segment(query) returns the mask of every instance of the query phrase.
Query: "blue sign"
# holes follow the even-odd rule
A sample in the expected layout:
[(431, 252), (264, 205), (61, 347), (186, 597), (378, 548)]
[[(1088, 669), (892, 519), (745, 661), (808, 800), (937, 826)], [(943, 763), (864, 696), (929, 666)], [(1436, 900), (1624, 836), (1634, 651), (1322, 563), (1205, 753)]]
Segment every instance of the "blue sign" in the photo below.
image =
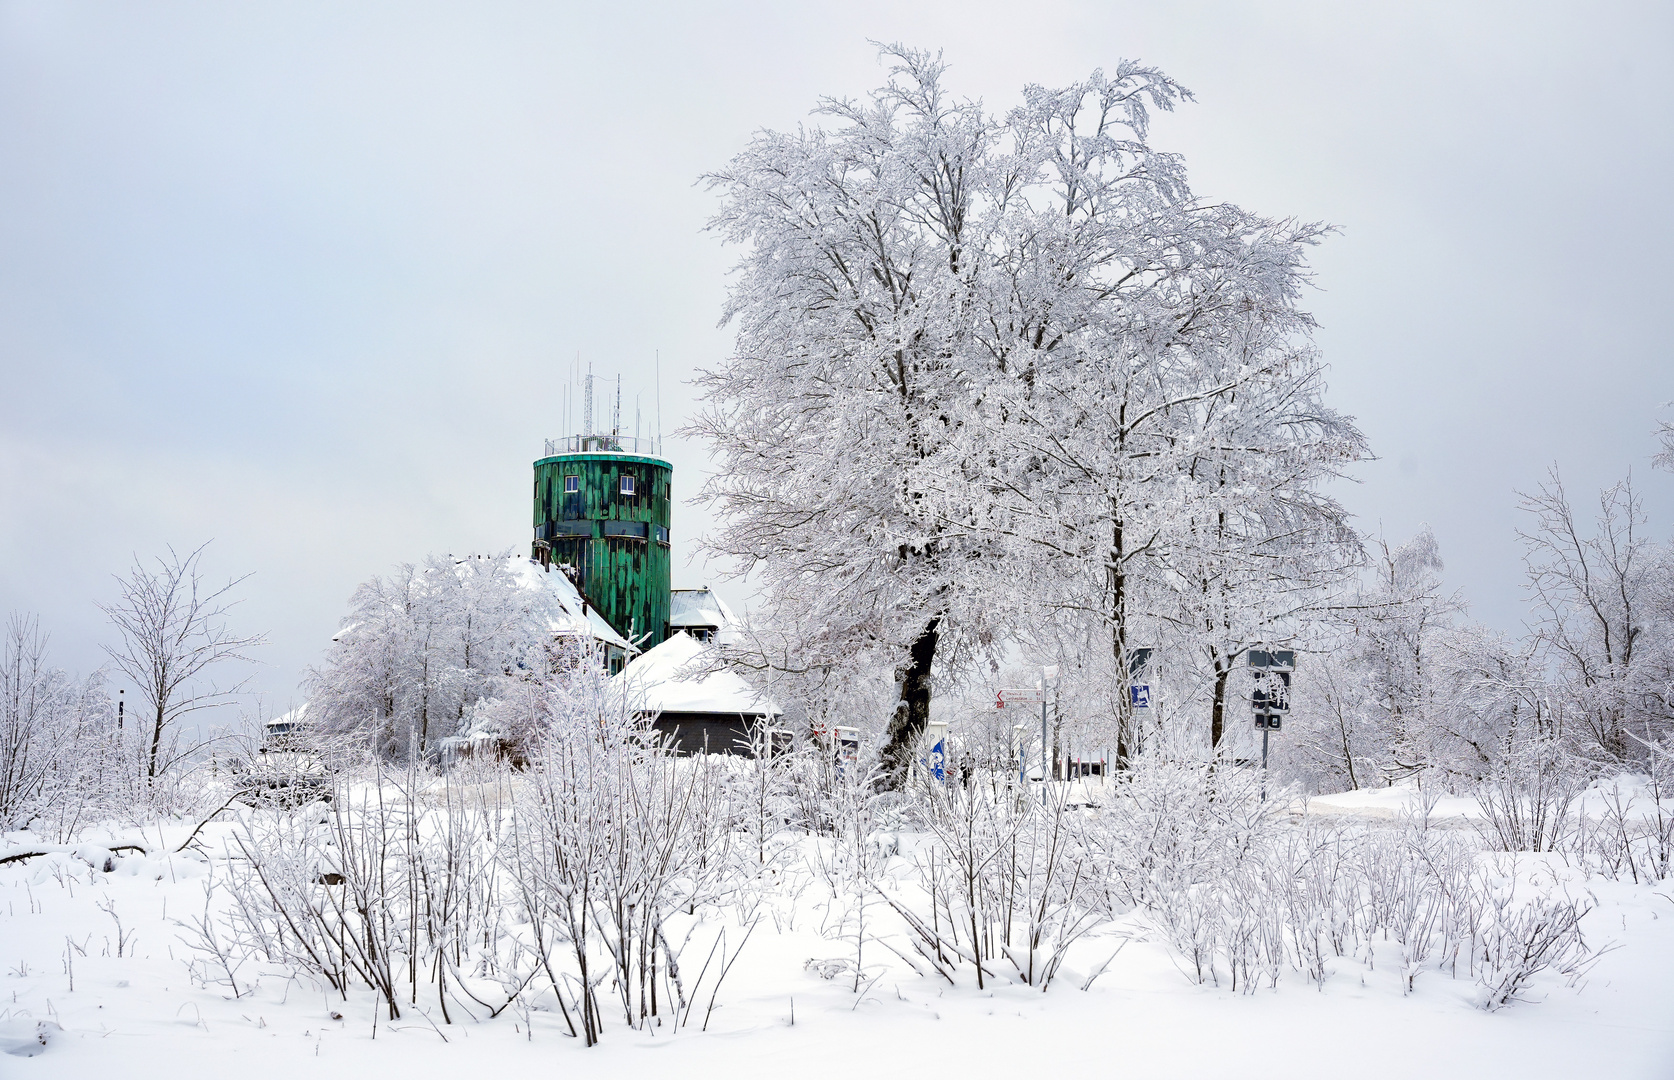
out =
[(938, 741), (930, 750), (927, 765), (932, 776), (938, 781), (943, 781), (945, 777), (945, 764), (944, 741)]
[(1130, 685), (1131, 704), (1134, 709), (1148, 709), (1150, 705), (1150, 690), (1149, 685)]

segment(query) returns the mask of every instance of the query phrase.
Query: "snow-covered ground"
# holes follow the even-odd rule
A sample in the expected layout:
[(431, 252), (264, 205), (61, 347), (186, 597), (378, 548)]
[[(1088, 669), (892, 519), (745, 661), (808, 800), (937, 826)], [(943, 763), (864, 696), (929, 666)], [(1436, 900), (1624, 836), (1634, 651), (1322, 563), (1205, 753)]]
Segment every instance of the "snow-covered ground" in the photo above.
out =
[[(676, 1035), (641, 1035), (607, 1019), (602, 1043), (591, 1050), (569, 1036), (556, 1013), (507, 1011), (493, 1021), (444, 1023), (435, 1008), (378, 1023), (370, 991), (340, 998), (275, 969), (240, 999), (188, 977), (187, 924), (205, 914), (205, 885), (225, 867), (197, 850), (118, 858), (111, 873), (68, 850), (0, 867), (0, 1051), (0, 1077), (123, 1078), (358, 1076), (564, 1075), (573, 1068), (593, 1077), (907, 1076), (937, 1073), (1012, 1076), (1099, 1071), (1143, 1077), (1553, 1077), (1674, 1078), (1674, 883), (1653, 887), (1589, 879), (1546, 857), (1522, 856), (1518, 866), (1597, 897), (1584, 925), (1590, 946), (1610, 949), (1577, 987), (1549, 972), (1538, 980), (1531, 999), (1490, 1014), (1476, 1007), (1479, 992), (1469, 979), (1424, 973), (1406, 997), (1393, 970), (1339, 958), (1321, 989), (1297, 978), (1249, 995), (1190, 982), (1167, 947), (1138, 915), (1108, 925), (1076, 947), (1066, 973), (1046, 993), (1011, 983), (983, 990), (922, 979), (874, 945), (866, 958), (883, 973), (859, 997), (842, 976), (827, 981), (809, 961), (848, 956), (854, 946), (821, 936), (817, 901), (782, 898), (773, 918), (763, 919), (719, 993), (706, 1033), (694, 1022)], [(192, 823), (176, 823), (122, 836), (161, 851), (180, 845)], [(1314, 802), (1388, 810), (1391, 796), (1375, 793)], [(205, 828), (203, 851), (219, 852), (234, 822)], [(1120, 945), (1120, 952), (1088, 991), (1080, 985)], [(0, 848), (13, 851), (31, 838), (13, 834)]]
[[(1427, 816), (1433, 822), (1468, 823), (1483, 820), (1483, 811), (1476, 799), (1468, 796), (1435, 795), (1428, 800), (1420, 787), (1412, 782), (1383, 787), (1372, 787), (1296, 800), (1292, 807), (1295, 812), (1324, 816), (1393, 819), (1406, 815)], [(1623, 814), (1631, 820), (1656, 814), (1656, 804), (1650, 799), (1643, 777), (1625, 775), (1594, 781), (1580, 793), (1571, 812), (1583, 814), (1593, 821), (1603, 818), (1619, 806)]]

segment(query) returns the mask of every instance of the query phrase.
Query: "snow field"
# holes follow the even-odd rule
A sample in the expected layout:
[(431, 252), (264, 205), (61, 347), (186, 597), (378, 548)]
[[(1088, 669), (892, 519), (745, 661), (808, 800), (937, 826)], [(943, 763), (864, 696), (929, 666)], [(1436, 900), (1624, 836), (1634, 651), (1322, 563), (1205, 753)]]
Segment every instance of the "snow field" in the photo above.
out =
[[(681, 959), (690, 976), (723, 926), (733, 947), (745, 918), (757, 921), (747, 944), (717, 992), (706, 1030), (634, 1032), (607, 1010), (600, 1045), (584, 1048), (553, 1009), (511, 1007), (492, 1020), (443, 1022), (433, 1000), (390, 1023), (368, 990), (351, 990), (347, 1000), (274, 965), (240, 971), (241, 997), (191, 971), (190, 922), (205, 915), (206, 884), (229, 872), (225, 853), (240, 821), (205, 827), (201, 845), (181, 853), (119, 857), (110, 873), (67, 850), (0, 867), (0, 1046), (0, 1077), (288, 1077), (327, 1068), (413, 1076), (577, 1068), (599, 1077), (637, 1077), (658, 1069), (699, 1076), (845, 1076), (865, 1070), (888, 1076), (952, 1068), (990, 1076), (1095, 1069), (1136, 1076), (1410, 1076), (1416, 1071), (1450, 1075), (1668, 1077), (1674, 1066), (1674, 888), (1592, 879), (1555, 856), (1522, 855), (1506, 863), (1520, 886), (1592, 895), (1582, 932), (1600, 958), (1574, 983), (1549, 970), (1536, 977), (1524, 1000), (1489, 1014), (1473, 981), (1426, 969), (1404, 995), (1397, 943), (1377, 943), (1367, 957), (1331, 957), (1319, 987), (1292, 969), (1250, 993), (1197, 982), (1152, 915), (1138, 909), (1105, 921), (1071, 947), (1061, 975), (1045, 993), (1002, 975), (979, 993), (967, 965), (950, 984), (911, 971), (904, 927), (875, 897), (865, 911), (876, 937), (861, 942), (862, 993), (854, 993), (853, 896), (834, 896), (813, 868), (829, 857), (828, 841), (803, 838), (786, 847), (754, 902), (710, 911), (670, 929), (691, 936)], [(918, 888), (910, 860), (926, 838), (901, 833), (878, 875), (882, 891), (907, 898)], [(174, 822), (115, 837), (167, 851), (180, 844), (195, 823)], [(705, 1012), (712, 982), (695, 994), (694, 1018)], [(1087, 991), (1080, 985), (1114, 953), (1115, 957)], [(212, 910), (227, 900), (218, 888), (208, 895)], [(33, 839), (13, 834), (8, 851)]]

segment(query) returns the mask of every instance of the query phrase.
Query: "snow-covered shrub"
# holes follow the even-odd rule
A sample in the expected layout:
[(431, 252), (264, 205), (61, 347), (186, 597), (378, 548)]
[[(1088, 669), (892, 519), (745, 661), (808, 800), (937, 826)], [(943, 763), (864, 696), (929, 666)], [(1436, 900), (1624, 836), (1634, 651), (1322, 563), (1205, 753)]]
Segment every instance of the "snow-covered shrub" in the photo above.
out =
[(958, 968), (971, 964), (979, 988), (995, 975), (997, 960), (1021, 983), (1046, 990), (1055, 978), (1070, 947), (1102, 920), (1102, 906), (1086, 839), (1083, 813), (1071, 805), (1067, 786), (1056, 785), (1019, 797), (1003, 787), (980, 783), (924, 784), (919, 808), (933, 841), (914, 858), (919, 888), (928, 900), (929, 912), (913, 911), (899, 899), (889, 901), (910, 925), (918, 954), (949, 982)]
[(1027, 812), (1009, 786), (1001, 790), (980, 781), (973, 783), (924, 784), (916, 788), (922, 821), (932, 840), (923, 851), (914, 852), (914, 862), (929, 908), (928, 912), (915, 911), (904, 898), (889, 898), (913, 931), (910, 939), (920, 958), (938, 974), (952, 982), (959, 966), (971, 964), (979, 990), (993, 977), (992, 962), (1010, 945), (1016, 896), (1012, 874), (1018, 858), (1018, 835)]
[(1239, 768), (1224, 760), (1195, 761), (1145, 754), (1117, 776), (1113, 790), (1087, 830), (1104, 911), (1110, 916), (1135, 907), (1144, 908), (1178, 953), (1194, 982), (1218, 982), (1223, 968), (1240, 989), (1250, 985), (1253, 974), (1271, 972), (1274, 909), (1260, 908), (1263, 873), (1258, 859), (1260, 835), (1272, 828), (1252, 770)]
[(1636, 883), (1662, 881), (1668, 876), (1674, 855), (1674, 809), (1664, 774), (1669, 770), (1665, 762), (1653, 758), (1649, 774), (1625, 774), (1595, 781), (1582, 797), (1583, 811), (1576, 815), (1574, 827), (1557, 850), (1572, 863), (1611, 880), (1630, 880)]
[(827, 828), (810, 846), (810, 862), (829, 899), (821, 929), (823, 935), (844, 943), (847, 955), (824, 961), (825, 978), (847, 975), (856, 994), (868, 980), (867, 944), (877, 939), (874, 908), (887, 898), (880, 896), (879, 883), (885, 864), (898, 850), (898, 837), (892, 828), (901, 825), (900, 807), (895, 797), (878, 792), (878, 782), (882, 773), (876, 764), (865, 766), (864, 750), (861, 758), (817, 774), (822, 782), (814, 811)]
[(1088, 818), (1088, 868), (1100, 874), (1107, 913), (1138, 908), (1170, 945), (1189, 980), (1247, 991), (1274, 987), (1290, 970), (1321, 987), (1342, 963), (1395, 972), (1405, 993), (1428, 971), (1478, 979), (1498, 1005), (1513, 999), (1544, 969), (1572, 970), (1588, 956), (1577, 927), (1587, 908), (1547, 884), (1501, 877), (1474, 831), (1434, 828), (1423, 814), (1388, 823), (1287, 822), (1278, 812), (1283, 803), (1262, 800), (1247, 771), (1219, 765), (1141, 759), (1116, 785), (1104, 808)]
[(1484, 813), (1482, 830), (1486, 839), (1500, 851), (1552, 851), (1562, 845), (1576, 825), (1571, 811), (1588, 781), (1581, 762), (1571, 756), (1556, 737), (1544, 735), (1513, 744), (1485, 781), (1475, 791)]
[(1194, 761), (1143, 755), (1117, 777), (1090, 840), (1098, 854), (1107, 909), (1111, 914), (1164, 897), (1179, 899), (1191, 894), (1191, 886), (1220, 879), (1246, 859), (1256, 833), (1271, 826), (1268, 811), (1258, 794), (1259, 780), (1253, 770), (1236, 767), (1224, 760)]
[(749, 833), (751, 785), (735, 759), (675, 756), (622, 703), (594, 664), (531, 673), (515, 693), (477, 711), (525, 723), (520, 737), (528, 758), (517, 765), (493, 756), (464, 761), (434, 778), (411, 755), (404, 770), (389, 772), (376, 753), (360, 774), (340, 770), (332, 804), (293, 813), (255, 812), (233, 839), (238, 854), (225, 933), (236, 949), (314, 976), (342, 994), (359, 985), (376, 990), (392, 1019), (411, 1006), (439, 1008), (441, 1020), (497, 1014), (508, 1005), (561, 1011), (572, 1034), (594, 1044), (604, 1028), (604, 1003), (614, 995), (630, 1028), (685, 1026), (705, 978), (711, 1008), (721, 980), (749, 936), (748, 926), (727, 945), (717, 932), (711, 953), (722, 958), (690, 980), (681, 958), (700, 921), (739, 898), (744, 869), (758, 870), (762, 853), (773, 845), (778, 780), (769, 773), (758, 814), (764, 835), (745, 853), (737, 842)]
[(1479, 887), (1486, 901), (1479, 929), (1476, 980), (1484, 992), (1483, 1007), (1492, 1012), (1520, 998), (1535, 977), (1550, 968), (1569, 976), (1585, 970), (1590, 956), (1579, 923), (1596, 903), (1589, 897), (1576, 898), (1565, 892), (1541, 891), (1531, 896), (1519, 895), (1520, 880), (1514, 865), (1505, 877), (1483, 875)]
[[(682, 758), (664, 750), (608, 690), (600, 675), (591, 671), (544, 683), (552, 725), (514, 799), (513, 835), (507, 851), (526, 920), (550, 928), (544, 940), (566, 949), (584, 1038), (591, 1044), (603, 1029), (598, 987), (608, 974), (630, 1027), (683, 1025), (691, 1001), (681, 975), (680, 950), (668, 934), (670, 920), (730, 900), (737, 883), (734, 818), (724, 766), (707, 755)], [(557, 960), (555, 952), (538, 958), (548, 968)]]
[(937, 783), (926, 778), (913, 789), (915, 820), (928, 834), (928, 843), (912, 853), (916, 889), (895, 891), (886, 898), (910, 928), (909, 940), (924, 965), (950, 982), (968, 964), (980, 989), (1001, 972), (1043, 990), (1051, 985), (1071, 947), (1109, 914), (1097, 847), (1084, 811), (1072, 801), (1069, 786), (1053, 784), (1024, 793), (988, 770), (975, 770)]
[(403, 1003), (418, 1004), (422, 992), (434, 1000), (448, 1019), (450, 998), (460, 1007), (496, 1007), (474, 996), (462, 963), (480, 977), (494, 978), (507, 961), (503, 934), (504, 908), (491, 869), (491, 806), (445, 784), (440, 806), (427, 805), (426, 777), (411, 771), (404, 774), (374, 774), (369, 783), (341, 785), (327, 810), (318, 805), (295, 813), (255, 812), (232, 840), (241, 859), (228, 882), (230, 936), (249, 952), (315, 976), (344, 997), (352, 986), (376, 990), (392, 1020), (401, 1016)]

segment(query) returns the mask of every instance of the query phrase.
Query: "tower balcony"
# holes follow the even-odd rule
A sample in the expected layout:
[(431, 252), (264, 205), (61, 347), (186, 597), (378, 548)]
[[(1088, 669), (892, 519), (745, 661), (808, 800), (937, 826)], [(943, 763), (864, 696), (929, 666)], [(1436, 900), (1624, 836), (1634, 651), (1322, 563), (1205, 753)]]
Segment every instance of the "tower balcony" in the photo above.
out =
[(590, 435), (574, 435), (558, 439), (545, 439), (545, 457), (565, 454), (588, 453), (619, 453), (661, 458), (661, 448), (657, 445), (660, 440), (649, 437), (637, 437), (614, 434), (594, 434)]

